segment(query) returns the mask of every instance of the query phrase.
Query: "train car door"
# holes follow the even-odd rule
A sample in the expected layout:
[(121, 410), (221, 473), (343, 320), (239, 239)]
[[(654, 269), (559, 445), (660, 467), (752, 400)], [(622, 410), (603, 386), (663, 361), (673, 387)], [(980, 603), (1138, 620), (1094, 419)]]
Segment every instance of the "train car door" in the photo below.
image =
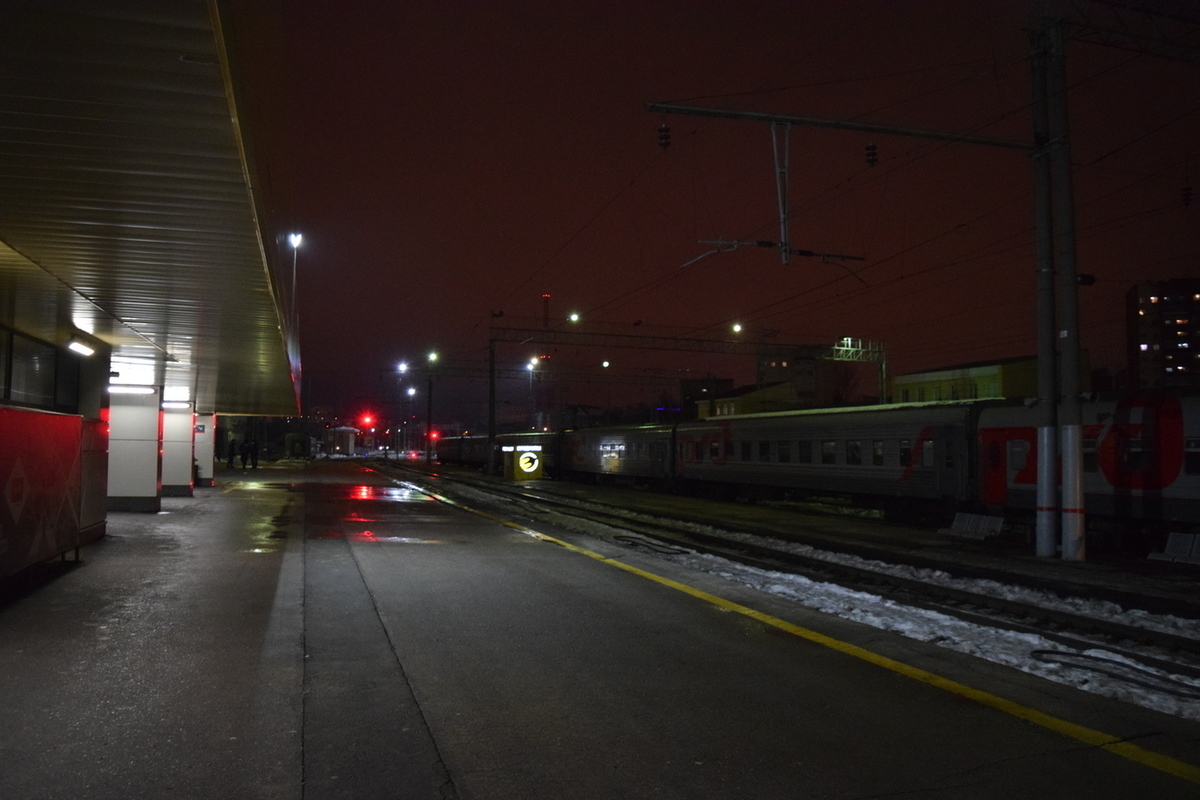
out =
[(937, 440), (938, 447), (933, 455), (937, 461), (936, 467), (939, 477), (938, 483), (941, 497), (961, 500), (962, 496), (966, 466), (964, 453), (960, 449), (961, 433), (956, 429), (947, 426)]
[(1029, 427), (998, 427), (979, 429), (979, 467), (981, 499), (985, 505), (992, 507), (1005, 507), (1014, 503), (1009, 491), (1016, 489), (1021, 495), (1027, 490), (1036, 490), (1037, 457), (1036, 450), (1036, 429)]

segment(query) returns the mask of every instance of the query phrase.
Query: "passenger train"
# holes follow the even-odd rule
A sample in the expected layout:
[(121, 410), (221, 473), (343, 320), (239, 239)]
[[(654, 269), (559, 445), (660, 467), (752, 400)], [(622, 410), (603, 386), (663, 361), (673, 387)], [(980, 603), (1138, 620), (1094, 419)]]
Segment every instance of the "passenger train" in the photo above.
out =
[[(743, 498), (839, 496), (903, 515), (948, 518), (957, 510), (1004, 516), (1015, 529), (1029, 530), (1037, 498), (1037, 410), (1004, 400), (948, 401), (721, 416), (670, 424), (585, 428), (557, 432), (501, 434), (496, 444), (541, 443), (550, 477), (643, 483), (670, 490)], [(1168, 531), (1200, 532), (1200, 397), (1147, 393), (1084, 403), (1083, 458), (1085, 501), (1091, 535), (1106, 534), (1124, 549), (1147, 551), (1162, 544)], [(484, 465), (488, 457), (487, 436), (441, 438), (436, 449), (441, 462)]]

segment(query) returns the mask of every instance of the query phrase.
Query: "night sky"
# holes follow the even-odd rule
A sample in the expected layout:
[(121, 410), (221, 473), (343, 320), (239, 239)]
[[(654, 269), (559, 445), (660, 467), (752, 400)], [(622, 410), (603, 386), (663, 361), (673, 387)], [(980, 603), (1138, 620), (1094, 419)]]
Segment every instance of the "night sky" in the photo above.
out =
[[(826, 344), (844, 336), (883, 341), (892, 373), (1033, 354), (1036, 349), (1032, 166), (1022, 151), (797, 126), (791, 130), (790, 237), (795, 248), (862, 256), (863, 262), (796, 258), (784, 266), (777, 251), (747, 247), (691, 262), (714, 247), (701, 240), (780, 238), (770, 129), (767, 124), (650, 113), (646, 103), (665, 102), (866, 122), (1030, 141), (1029, 5), (1025, 0), (947, 1), (524, 2), (279, 0), (248, 15), (240, 33), (256, 122), (255, 147), (269, 205), (268, 228), (289, 268), (288, 230), (305, 235), (297, 258), (305, 403), (348, 415), (398, 402), (397, 362), (421, 363), (430, 349), (459, 369), (485, 369), (489, 325), (541, 326), (546, 292), (553, 327), (573, 311), (583, 315), (579, 330), (695, 337), (723, 334), (734, 321), (778, 341)], [(1080, 269), (1098, 280), (1081, 291), (1082, 340), (1093, 366), (1119, 369), (1124, 361), (1123, 293), (1133, 281), (1198, 275), (1200, 200), (1185, 208), (1181, 189), (1200, 182), (1200, 64), (1071, 41), (1067, 55)], [(606, 357), (612, 374), (657, 378), (645, 386), (580, 382), (559, 389), (561, 402), (656, 403), (664, 380), (712, 373), (744, 382), (754, 379), (751, 362), (723, 357), (501, 344), (498, 364), (515, 368), (541, 353), (557, 373), (598, 373)], [(485, 377), (439, 381), (442, 414), (473, 424), (484, 417)], [(524, 381), (505, 381), (502, 416), (532, 396)], [(1194, 2), (1139, 3), (1197, 17)], [(1166, 28), (1196, 43), (1195, 26), (1175, 21)], [(671, 126), (671, 148), (659, 148), (657, 129)], [(868, 142), (879, 149), (875, 167), (864, 160)]]

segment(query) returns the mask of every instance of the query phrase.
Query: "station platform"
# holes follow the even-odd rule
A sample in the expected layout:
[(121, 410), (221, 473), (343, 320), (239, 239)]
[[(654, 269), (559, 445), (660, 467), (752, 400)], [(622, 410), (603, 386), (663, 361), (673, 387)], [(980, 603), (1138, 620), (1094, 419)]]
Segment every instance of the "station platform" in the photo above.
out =
[(1084, 795), (1096, 798), (1195, 797), (1199, 724), (1093, 695), (841, 619), (637, 553), (541, 525), (538, 530), (434, 500), (377, 470), (352, 462), (279, 463), (245, 471), (218, 469), (215, 485), (187, 498), (165, 498), (161, 514), (111, 513), (107, 537), (83, 549), (81, 561), (49, 564), (36, 582), (10, 589), (0, 605), (0, 788), (5, 798), (429, 798), (466, 800), (857, 797), (894, 795), (985, 798)]

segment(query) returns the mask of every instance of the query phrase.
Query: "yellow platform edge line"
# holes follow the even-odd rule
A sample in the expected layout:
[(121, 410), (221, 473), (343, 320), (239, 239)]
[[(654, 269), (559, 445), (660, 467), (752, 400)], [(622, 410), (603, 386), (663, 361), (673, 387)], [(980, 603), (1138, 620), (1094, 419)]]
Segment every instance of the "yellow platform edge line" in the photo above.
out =
[(439, 495), (430, 494), (436, 499), (611, 566), (684, 593), (727, 611), (737, 613), (796, 636), (973, 701), (1156, 770), (1200, 785), (1200, 766), (1142, 748), (1114, 736), (1079, 725), (893, 659), (750, 608), (537, 531), (486, 512), (474, 509)]

